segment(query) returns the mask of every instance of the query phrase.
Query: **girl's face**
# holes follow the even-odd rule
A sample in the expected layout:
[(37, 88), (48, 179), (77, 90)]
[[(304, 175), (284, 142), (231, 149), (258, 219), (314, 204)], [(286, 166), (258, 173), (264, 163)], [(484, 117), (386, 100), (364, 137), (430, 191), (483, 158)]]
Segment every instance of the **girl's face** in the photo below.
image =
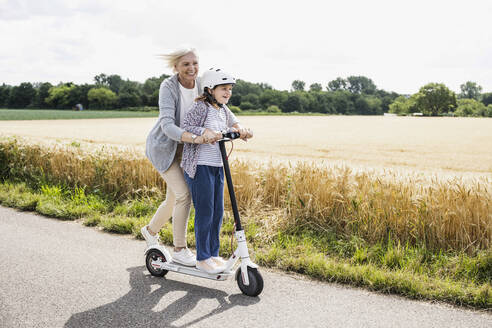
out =
[(215, 88), (210, 93), (214, 96), (218, 103), (223, 104), (227, 104), (232, 94), (232, 89), (233, 85), (231, 84), (228, 84), (224, 85), (220, 85)]
[(180, 80), (186, 84), (193, 84), (197, 76), (199, 68), (198, 59), (193, 53), (188, 53), (180, 58), (178, 62), (175, 66), (177, 72)]

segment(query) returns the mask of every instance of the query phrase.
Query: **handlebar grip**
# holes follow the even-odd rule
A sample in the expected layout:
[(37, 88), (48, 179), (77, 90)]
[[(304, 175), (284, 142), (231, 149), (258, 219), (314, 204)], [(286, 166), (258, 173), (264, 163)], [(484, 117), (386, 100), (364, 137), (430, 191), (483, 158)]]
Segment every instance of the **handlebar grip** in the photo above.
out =
[(227, 138), (232, 140), (234, 139), (238, 139), (240, 136), (241, 135), (237, 132), (227, 132), (222, 134), (224, 138)]

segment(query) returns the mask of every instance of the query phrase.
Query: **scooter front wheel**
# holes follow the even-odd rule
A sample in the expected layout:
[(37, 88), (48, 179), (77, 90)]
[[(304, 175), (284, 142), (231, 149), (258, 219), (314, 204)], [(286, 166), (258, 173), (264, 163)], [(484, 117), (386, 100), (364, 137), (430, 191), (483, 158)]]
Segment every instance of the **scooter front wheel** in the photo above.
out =
[(156, 261), (160, 260), (159, 259), (163, 262), (167, 262), (165, 257), (161, 251), (157, 249), (152, 249), (150, 250), (149, 250), (146, 256), (146, 266), (151, 275), (159, 277), (162, 277), (168, 273), (168, 270), (165, 270), (158, 267), (154, 264), (151, 262)]
[(242, 293), (248, 296), (256, 297), (262, 292), (263, 288), (263, 279), (259, 271), (255, 268), (247, 267), (247, 272), (249, 280), (249, 285), (245, 286), (241, 272), (241, 268), (239, 267), (236, 273), (236, 278), (238, 286)]

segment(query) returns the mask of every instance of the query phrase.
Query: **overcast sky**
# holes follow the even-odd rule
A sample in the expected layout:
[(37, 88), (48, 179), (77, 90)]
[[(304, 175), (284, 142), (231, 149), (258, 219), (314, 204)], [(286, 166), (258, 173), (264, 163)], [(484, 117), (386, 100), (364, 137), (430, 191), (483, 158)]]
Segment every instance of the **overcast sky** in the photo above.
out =
[(317, 0), (285, 1), (223, 1), (103, 0), (40, 0), (24, 1), (0, 0), (0, 83), (16, 85), (22, 82), (59, 82), (92, 83), (94, 76), (100, 73), (119, 74), (122, 78), (143, 82), (146, 78), (172, 72), (156, 55), (167, 52), (183, 44), (195, 46), (199, 54), (201, 70), (211, 67), (222, 67), (241, 79), (252, 82), (265, 82), (280, 90), (289, 89), (293, 80), (298, 79), (305, 81), (307, 86), (316, 82), (326, 86), (332, 79), (354, 75), (368, 76), (381, 89), (411, 94), (428, 82), (442, 82), (455, 91), (459, 91), (459, 86), (467, 81), (477, 82), (487, 92), (492, 92), (492, 0), (405, 0), (363, 0), (323, 1)]

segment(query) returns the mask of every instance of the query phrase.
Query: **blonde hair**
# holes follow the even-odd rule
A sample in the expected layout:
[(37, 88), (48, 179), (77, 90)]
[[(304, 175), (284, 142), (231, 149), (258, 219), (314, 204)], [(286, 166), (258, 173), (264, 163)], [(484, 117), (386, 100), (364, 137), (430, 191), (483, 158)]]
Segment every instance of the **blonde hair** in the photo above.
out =
[(172, 69), (175, 74), (177, 72), (176, 71), (175, 67), (181, 58), (186, 55), (190, 53), (194, 54), (198, 59), (198, 55), (196, 53), (196, 49), (191, 47), (184, 47), (173, 51), (172, 53), (158, 55), (158, 57), (160, 57), (167, 61), (168, 67)]

